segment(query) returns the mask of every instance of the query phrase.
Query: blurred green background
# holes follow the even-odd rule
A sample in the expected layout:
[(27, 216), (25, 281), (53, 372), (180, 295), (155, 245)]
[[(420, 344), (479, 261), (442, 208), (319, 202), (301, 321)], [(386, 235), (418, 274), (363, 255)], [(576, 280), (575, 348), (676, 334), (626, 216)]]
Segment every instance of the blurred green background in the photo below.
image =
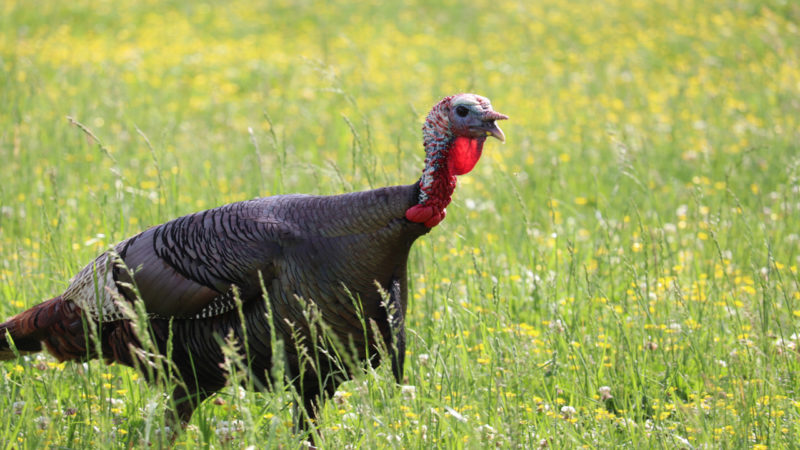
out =
[[(367, 375), (328, 406), (319, 427), (322, 446), (483, 448), (487, 445), (533, 447), (679, 446), (790, 447), (798, 442), (797, 350), (799, 210), (800, 6), (794, 1), (544, 1), (336, 2), (5, 1), (0, 6), (0, 308), (4, 317), (61, 291), (71, 275), (110, 244), (175, 216), (233, 201), (288, 192), (327, 194), (416, 181), (422, 168), (421, 124), (428, 109), (442, 97), (467, 90), (489, 97), (496, 109), (512, 117), (503, 124), (507, 144), (489, 143), (476, 171), (461, 178), (446, 221), (416, 245), (410, 266), (411, 296), (408, 389), (399, 394), (384, 371)], [(4, 445), (133, 446), (151, 444), (163, 399), (128, 370), (96, 364), (59, 366), (50, 359), (28, 359), (2, 366), (4, 411), (12, 411), (0, 431)], [(208, 402), (176, 443), (187, 446), (297, 445), (283, 395), (238, 395), (233, 388), (222, 406)], [(612, 404), (598, 388), (611, 388)]]

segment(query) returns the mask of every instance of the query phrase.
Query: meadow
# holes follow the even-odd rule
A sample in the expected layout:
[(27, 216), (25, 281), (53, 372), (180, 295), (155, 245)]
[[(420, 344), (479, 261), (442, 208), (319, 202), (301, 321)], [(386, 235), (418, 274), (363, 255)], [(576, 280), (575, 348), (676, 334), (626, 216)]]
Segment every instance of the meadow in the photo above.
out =
[[(778, 0), (656, 0), (328, 2), (299, 1), (3, 1), (0, 5), (0, 315), (3, 319), (62, 291), (73, 274), (113, 243), (170, 218), (233, 201), (284, 193), (332, 194), (416, 181), (424, 164), (420, 126), (428, 109), (445, 95), (470, 91), (489, 97), (496, 109), (512, 117), (503, 126), (508, 143), (489, 142), (476, 170), (461, 178), (446, 220), (415, 244), (409, 264), (409, 345), (403, 386), (395, 385), (388, 365), (367, 371), (342, 386), (322, 412), (315, 441), (323, 448), (793, 448), (800, 437), (800, 4)], [(118, 365), (61, 363), (43, 354), (0, 363), (0, 443), (6, 448), (130, 448), (171, 445), (164, 431), (165, 388), (147, 385), (135, 371)], [(304, 437), (293, 434), (289, 392), (255, 393), (232, 386), (204, 404), (172, 444), (180, 448), (299, 448)]]

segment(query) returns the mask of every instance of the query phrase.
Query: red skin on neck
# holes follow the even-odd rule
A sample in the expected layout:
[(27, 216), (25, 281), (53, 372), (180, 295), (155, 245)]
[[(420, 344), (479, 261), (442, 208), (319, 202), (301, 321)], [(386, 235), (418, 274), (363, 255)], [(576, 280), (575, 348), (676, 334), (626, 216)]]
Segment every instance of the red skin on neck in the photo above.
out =
[(466, 137), (457, 137), (454, 141), (451, 147), (447, 158), (449, 167), (453, 175), (462, 175), (470, 172), (474, 167), (480, 158), (482, 153), (482, 147), (487, 137), (474, 138)]
[(459, 136), (452, 143), (446, 153), (446, 162), (445, 166), (434, 172), (430, 188), (426, 190), (428, 197), (424, 203), (413, 206), (407, 210), (405, 216), (410, 222), (422, 223), (431, 229), (443, 220), (446, 214), (446, 206), (450, 203), (452, 194), (456, 185), (456, 175), (462, 175), (471, 171), (481, 156), (485, 137), (474, 138)]

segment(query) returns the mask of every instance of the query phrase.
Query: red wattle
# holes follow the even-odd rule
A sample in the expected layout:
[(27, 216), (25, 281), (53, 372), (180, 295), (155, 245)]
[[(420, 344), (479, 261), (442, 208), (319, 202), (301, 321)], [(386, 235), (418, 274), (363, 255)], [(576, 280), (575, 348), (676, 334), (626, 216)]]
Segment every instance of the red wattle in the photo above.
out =
[(431, 206), (415, 205), (407, 210), (405, 216), (409, 221), (417, 223), (423, 223), (426, 227), (431, 228), (439, 224), (446, 216), (446, 209), (439, 209)]
[(471, 171), (474, 167), (480, 158), (482, 153), (482, 148), (486, 138), (473, 138), (460, 136), (455, 139), (449, 152), (448, 159), (449, 166), (453, 175), (462, 175)]
[(442, 208), (442, 210), (425, 222), (424, 225), (429, 228), (431, 228), (437, 225), (445, 218), (446, 214), (446, 210)]
[(425, 223), (434, 216), (434, 209), (430, 206), (424, 206), (419, 204), (413, 206), (406, 211), (405, 215), (408, 220), (412, 222), (419, 223)]

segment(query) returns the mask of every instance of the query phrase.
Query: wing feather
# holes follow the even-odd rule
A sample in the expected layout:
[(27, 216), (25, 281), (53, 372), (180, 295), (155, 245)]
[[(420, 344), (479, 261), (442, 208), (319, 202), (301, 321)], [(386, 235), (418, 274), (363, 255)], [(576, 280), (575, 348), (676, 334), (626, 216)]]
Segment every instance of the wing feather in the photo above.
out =
[[(114, 278), (118, 285), (134, 284), (149, 314), (164, 317), (181, 317), (204, 316), (225, 310), (232, 304), (232, 286), (237, 285), (242, 293), (253, 293), (260, 271), (265, 278), (270, 278), (276, 260), (282, 253), (281, 240), (286, 239), (287, 233), (283, 228), (280, 220), (270, 220), (263, 216), (271, 210), (264, 205), (269, 199), (236, 203), (182, 217), (149, 229), (119, 245), (117, 251), (125, 265), (133, 272), (133, 280), (125, 268), (114, 268)], [(122, 294), (131, 302), (138, 296), (129, 288), (120, 287)]]

